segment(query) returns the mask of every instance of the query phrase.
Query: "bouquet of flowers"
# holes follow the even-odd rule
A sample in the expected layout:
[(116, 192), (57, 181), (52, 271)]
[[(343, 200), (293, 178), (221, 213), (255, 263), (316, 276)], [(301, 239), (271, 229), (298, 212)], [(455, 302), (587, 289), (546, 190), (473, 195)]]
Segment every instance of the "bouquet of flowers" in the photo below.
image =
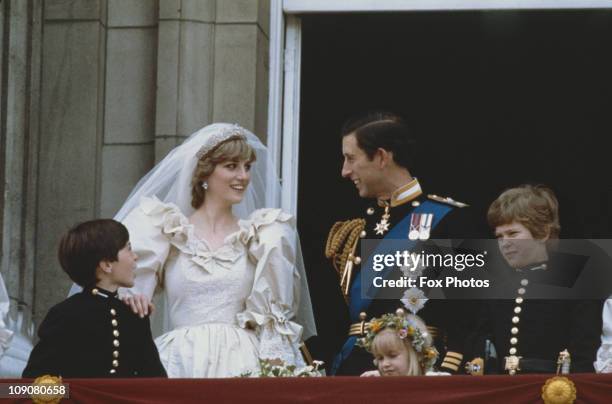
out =
[(313, 361), (313, 365), (299, 368), (293, 365), (286, 365), (282, 360), (277, 358), (278, 359), (259, 359), (259, 370), (254, 372), (250, 371), (241, 374), (240, 377), (320, 377), (322, 374), (318, 367), (324, 363), (321, 361)]

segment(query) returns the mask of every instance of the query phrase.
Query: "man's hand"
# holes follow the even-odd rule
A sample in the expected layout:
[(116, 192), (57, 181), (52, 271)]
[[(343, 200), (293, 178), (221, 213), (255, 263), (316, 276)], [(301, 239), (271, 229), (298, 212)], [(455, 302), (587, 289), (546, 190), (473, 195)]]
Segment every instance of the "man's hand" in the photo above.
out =
[(140, 294), (134, 295), (127, 295), (121, 298), (122, 301), (132, 309), (134, 313), (139, 315), (142, 319), (143, 318), (148, 315), (153, 313), (155, 308), (154, 306), (147, 296)]

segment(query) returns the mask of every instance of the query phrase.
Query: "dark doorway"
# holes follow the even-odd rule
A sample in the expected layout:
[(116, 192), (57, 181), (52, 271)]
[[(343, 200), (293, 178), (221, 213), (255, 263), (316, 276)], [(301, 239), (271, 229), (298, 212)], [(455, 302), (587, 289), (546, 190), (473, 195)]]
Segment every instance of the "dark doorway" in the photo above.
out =
[(339, 130), (344, 120), (354, 114), (372, 109), (389, 109), (402, 115), (410, 122), (420, 139), (420, 154), (411, 172), (420, 179), (425, 192), (451, 197), (470, 204), (484, 217), (488, 205), (503, 189), (523, 183), (543, 183), (552, 187), (560, 198), (562, 237), (608, 237), (612, 232), (612, 182), (608, 177), (612, 167), (607, 138), (612, 132), (612, 12), (608, 10), (542, 11), (428, 12), (373, 14), (307, 15), (302, 18), (303, 47), (302, 60), (299, 199), (299, 226), (320, 334), (325, 341), (322, 351), (331, 352), (332, 334), (338, 333), (337, 308), (342, 305), (333, 268), (323, 259), (323, 250), (328, 230), (335, 221), (360, 216), (371, 201), (360, 200), (352, 184), (340, 177), (341, 157)]

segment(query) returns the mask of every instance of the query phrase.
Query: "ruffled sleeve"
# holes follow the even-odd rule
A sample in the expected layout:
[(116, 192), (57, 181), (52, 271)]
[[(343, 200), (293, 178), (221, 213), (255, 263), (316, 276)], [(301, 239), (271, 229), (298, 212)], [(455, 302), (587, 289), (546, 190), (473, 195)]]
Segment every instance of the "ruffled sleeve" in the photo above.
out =
[(290, 222), (291, 216), (278, 209), (262, 209), (254, 212), (244, 226), (246, 230), (241, 236), (248, 246), (249, 256), (256, 264), (253, 288), (246, 302), (246, 310), (237, 315), (240, 327), (255, 326), (259, 337), (259, 354), (261, 359), (281, 359), (287, 364), (305, 366), (299, 348), (303, 327), (293, 321), (299, 305), (299, 291), (300, 277), (295, 264), (295, 246), (296, 234)]
[(137, 267), (135, 271), (135, 285), (130, 289), (122, 289), (120, 293), (144, 294), (151, 299), (157, 286), (163, 282), (163, 268), (172, 243), (183, 244), (186, 237), (183, 227), (187, 224), (187, 220), (175, 205), (163, 203), (156, 198), (143, 197), (140, 203), (125, 219), (123, 223), (128, 228), (132, 249), (138, 256)]
[(605, 302), (603, 309), (603, 326), (601, 340), (601, 346), (599, 347), (594, 365), (596, 372), (601, 373), (612, 373), (612, 298), (608, 298)]

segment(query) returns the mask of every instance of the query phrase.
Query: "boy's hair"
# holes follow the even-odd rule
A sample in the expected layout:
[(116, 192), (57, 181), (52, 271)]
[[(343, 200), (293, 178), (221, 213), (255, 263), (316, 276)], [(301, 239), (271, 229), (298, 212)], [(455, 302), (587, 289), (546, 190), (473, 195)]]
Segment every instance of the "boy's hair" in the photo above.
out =
[(78, 224), (69, 230), (62, 238), (59, 245), (58, 256), (61, 267), (75, 283), (84, 288), (95, 285), (97, 281), (96, 274), (96, 269), (101, 261), (113, 262), (118, 260), (118, 252), (125, 247), (130, 238), (127, 228), (122, 224), (112, 219), (98, 219)]
[(548, 235), (550, 239), (558, 239), (560, 231), (559, 214), (559, 205), (556, 197), (553, 191), (548, 187), (541, 185), (532, 185), (527, 184), (505, 190), (490, 206), (487, 214), (487, 218), (490, 226), (494, 229), (499, 226), (516, 222), (520, 223), (526, 227), (536, 239), (541, 239)]

